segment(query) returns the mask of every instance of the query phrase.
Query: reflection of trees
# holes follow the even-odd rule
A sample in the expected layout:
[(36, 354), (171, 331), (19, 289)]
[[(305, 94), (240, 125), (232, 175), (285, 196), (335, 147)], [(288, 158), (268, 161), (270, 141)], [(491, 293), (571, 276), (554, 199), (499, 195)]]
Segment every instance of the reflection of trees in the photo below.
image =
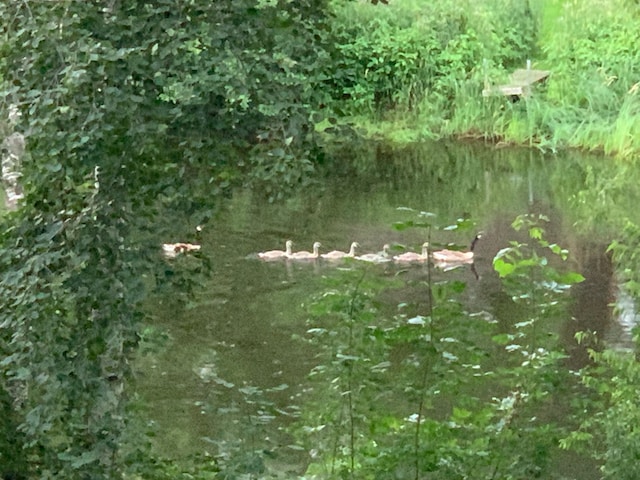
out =
[[(578, 345), (574, 337), (575, 333), (580, 331), (597, 333), (598, 338), (603, 339), (612, 326), (612, 315), (611, 304), (614, 299), (615, 282), (614, 277), (614, 271), (610, 255), (606, 253), (606, 245), (595, 242), (586, 242), (575, 246), (572, 252), (579, 266), (580, 271), (584, 272), (585, 281), (572, 287), (572, 296), (574, 300), (572, 308), (572, 319), (565, 323), (563, 334), (571, 356), (569, 364), (572, 368), (577, 369), (589, 363), (589, 357), (585, 345)], [(593, 344), (587, 347), (594, 348)]]

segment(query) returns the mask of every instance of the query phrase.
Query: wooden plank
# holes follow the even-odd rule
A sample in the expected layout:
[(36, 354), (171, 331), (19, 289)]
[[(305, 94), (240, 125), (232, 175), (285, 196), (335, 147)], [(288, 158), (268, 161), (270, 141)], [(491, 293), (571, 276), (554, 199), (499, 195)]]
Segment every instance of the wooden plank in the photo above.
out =
[(482, 91), (482, 95), (485, 97), (496, 95), (509, 96), (525, 96), (530, 93), (533, 84), (544, 80), (549, 76), (551, 72), (546, 70), (518, 69), (514, 71), (510, 77), (510, 83), (505, 85), (494, 86), (486, 88)]
[(551, 71), (541, 70), (537, 70), (517, 69), (511, 76), (511, 85), (522, 85), (524, 86), (533, 84), (543, 80), (550, 75)]
[(483, 89), (482, 95), (485, 97), (496, 95), (509, 96), (520, 96), (525, 94), (525, 87), (523, 86), (501, 85), (503, 86), (496, 86), (489, 88)]
[(497, 95), (508, 96), (518, 96), (527, 95), (530, 91), (530, 87), (521, 85), (501, 85), (484, 89), (482, 93), (484, 97), (489, 96)]

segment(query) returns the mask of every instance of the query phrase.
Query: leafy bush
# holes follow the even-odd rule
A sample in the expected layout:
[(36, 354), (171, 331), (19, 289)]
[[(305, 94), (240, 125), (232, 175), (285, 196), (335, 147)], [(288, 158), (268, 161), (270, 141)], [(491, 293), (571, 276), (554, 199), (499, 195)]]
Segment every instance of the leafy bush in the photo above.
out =
[(373, 5), (361, 2), (340, 3), (332, 24), (337, 40), (337, 52), (328, 75), (336, 103), (347, 98), (348, 112), (353, 113), (375, 114), (390, 108), (398, 109), (402, 111), (426, 109), (432, 113), (445, 106), (454, 98), (457, 87), (468, 79), (473, 71), (487, 59), (493, 64), (508, 67), (521, 62), (532, 52), (535, 39), (534, 23), (530, 12), (522, 8), (522, 3), (508, 0), (495, 0), (487, 2), (419, 2), (415, 1), (393, 2), (388, 5)]
[[(13, 215), (3, 216), (0, 231), (0, 342), (2, 386), (10, 395), (15, 415), (33, 478), (121, 478), (131, 457), (142, 458), (137, 445), (127, 445), (130, 412), (125, 391), (131, 372), (129, 362), (137, 347), (146, 291), (145, 275), (160, 270), (157, 212), (159, 207), (180, 205), (180, 212), (208, 211), (227, 186), (240, 183), (240, 173), (283, 188), (303, 182), (312, 168), (314, 141), (310, 117), (316, 93), (313, 73), (322, 60), (323, 2), (241, 0), (177, 3), (171, 0), (152, 2), (2, 2), (0, 6), (3, 40), (0, 50), (5, 108), (14, 103), (23, 114), (19, 129), (28, 134), (23, 168), (24, 204)], [(194, 273), (206, 271), (205, 259), (192, 256)], [(254, 148), (253, 163), (236, 154)], [(204, 192), (194, 199), (193, 186)]]
[(612, 1), (591, 0), (583, 2), (549, 2), (540, 14), (544, 33), (541, 37), (539, 64), (551, 70), (551, 75), (545, 86), (536, 86), (533, 97), (519, 103), (525, 105), (509, 104), (501, 99), (480, 102), (477, 98), (477, 90), (462, 90), (457, 102), (460, 107), (447, 133), (471, 132), (487, 137), (498, 138), (517, 143), (527, 143), (545, 149), (572, 147), (603, 151), (608, 154), (630, 157), (640, 148), (637, 139), (640, 132), (638, 85), (640, 59), (636, 45), (640, 40), (637, 24), (640, 9), (631, 3), (620, 0)]
[[(408, 0), (374, 5), (363, 2), (336, 2), (333, 29), (337, 37), (337, 45), (327, 75), (333, 105), (354, 116), (365, 131), (382, 134), (398, 140), (449, 135), (465, 135), (534, 146), (545, 149), (576, 147), (629, 158), (640, 150), (639, 52), (636, 46), (640, 41), (637, 27), (640, 11), (637, 2), (626, 0), (549, 1), (487, 0), (479, 2), (422, 2)], [(533, 97), (516, 103), (507, 98), (481, 98), (482, 86), (506, 83), (508, 72), (515, 68), (523, 68), (527, 59), (533, 59), (533, 68), (549, 69), (552, 73), (545, 85), (536, 85)]]
[[(505, 293), (519, 305), (519, 318), (494, 319), (486, 312), (467, 312), (464, 298), (468, 285), (459, 280), (431, 277), (430, 265), (408, 275), (401, 269), (392, 279), (372, 275), (359, 264), (328, 279), (327, 287), (310, 307), (308, 341), (320, 350), (318, 365), (310, 373), (323, 387), (314, 391), (294, 432), (315, 455), (306, 474), (327, 478), (356, 478), (371, 479), (414, 478), (452, 479), (473, 478), (558, 478), (552, 464), (563, 428), (556, 412), (571, 379), (562, 365), (564, 355), (549, 327), (566, 312), (566, 290), (570, 284), (582, 280), (578, 274), (562, 273), (551, 266), (565, 259), (568, 251), (545, 240), (543, 216), (523, 215), (514, 221), (514, 229), (525, 230), (532, 245), (514, 242), (497, 256), (493, 265), (500, 275)], [(396, 228), (423, 228), (429, 241), (433, 221), (427, 212), (416, 212), (415, 220), (397, 223)], [(383, 290), (387, 298), (399, 298), (399, 304), (390, 307), (378, 299)], [(471, 222), (462, 220), (446, 229), (466, 229)]]

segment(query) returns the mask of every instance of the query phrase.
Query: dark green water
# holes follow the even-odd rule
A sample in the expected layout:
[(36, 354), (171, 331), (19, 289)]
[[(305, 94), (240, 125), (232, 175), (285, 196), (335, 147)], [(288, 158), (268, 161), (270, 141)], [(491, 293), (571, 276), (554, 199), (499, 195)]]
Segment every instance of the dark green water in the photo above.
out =
[[(434, 271), (435, 281), (455, 278), (468, 285), (461, 300), (469, 313), (506, 324), (518, 315), (511, 303), (505, 300), (500, 281), (492, 268), (492, 257), (512, 240), (524, 238), (509, 226), (517, 214), (542, 213), (551, 219), (546, 228), (548, 239), (572, 251), (567, 267), (582, 273), (587, 280), (567, 294), (576, 300), (565, 321), (553, 326), (571, 354), (569, 365), (578, 368), (585, 360), (584, 352), (571, 340), (574, 332), (588, 327), (608, 334), (612, 342), (626, 343), (623, 329), (611, 318), (609, 306), (615, 289), (611, 264), (604, 250), (614, 236), (616, 221), (636, 199), (634, 195), (620, 195), (613, 184), (620, 175), (619, 167), (604, 159), (575, 155), (544, 156), (534, 151), (497, 149), (483, 146), (433, 144), (397, 150), (372, 144), (343, 151), (344, 169), (326, 179), (326, 185), (310, 188), (281, 204), (271, 204), (246, 192), (238, 192), (205, 227), (202, 249), (212, 264), (213, 275), (199, 289), (197, 301), (187, 309), (166, 298), (153, 308), (158, 323), (154, 327), (169, 334), (164, 350), (139, 359), (138, 390), (146, 401), (157, 432), (156, 445), (161, 453), (175, 458), (194, 453), (224, 454), (230, 463), (250, 462), (255, 452), (262, 451), (266, 469), (290, 479), (302, 474), (313, 454), (291, 437), (287, 429), (299, 419), (313, 389), (321, 388), (309, 374), (317, 364), (318, 349), (300, 340), (310, 328), (308, 306), (334, 279), (342, 278), (343, 269), (366, 269), (366, 275), (396, 281), (381, 297), (382, 309), (413, 300), (417, 294), (407, 281), (425, 275), (424, 268), (401, 269), (394, 266), (330, 265), (325, 263), (261, 262), (254, 257), (256, 252), (284, 247), (285, 240), (292, 239), (296, 249), (310, 250), (313, 241), (322, 241), (322, 251), (347, 250), (351, 241), (359, 241), (362, 253), (379, 251), (384, 243), (403, 245), (417, 251), (426, 237), (423, 229), (394, 230), (393, 223), (416, 217), (401, 206), (432, 213), (431, 222), (445, 227), (466, 216), (476, 225), (465, 232), (433, 231), (434, 242), (467, 244), (477, 230), (485, 233), (476, 250), (475, 272), (469, 266), (452, 272)], [(589, 463), (558, 468), (573, 478), (598, 478)]]

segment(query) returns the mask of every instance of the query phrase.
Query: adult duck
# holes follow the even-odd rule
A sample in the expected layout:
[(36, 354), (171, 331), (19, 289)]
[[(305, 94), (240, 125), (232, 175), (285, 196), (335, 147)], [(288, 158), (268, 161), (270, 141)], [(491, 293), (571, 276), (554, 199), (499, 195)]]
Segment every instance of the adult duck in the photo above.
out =
[(356, 242), (352, 242), (349, 251), (347, 252), (336, 250), (331, 251), (325, 254), (321, 254), (321, 258), (327, 260), (340, 260), (346, 258), (354, 258), (356, 250), (360, 245)]
[(373, 263), (385, 263), (391, 261), (391, 256), (389, 252), (390, 248), (390, 244), (384, 244), (382, 252), (364, 254), (359, 256), (356, 256), (355, 259), (358, 260)]
[(281, 250), (272, 250), (258, 253), (259, 258), (266, 261), (282, 259), (290, 257), (292, 254), (292, 247), (293, 243), (290, 239), (285, 242), (285, 251)]
[(166, 257), (173, 258), (179, 254), (184, 253), (195, 251), (199, 251), (201, 248), (201, 246), (197, 244), (193, 244), (189, 243), (180, 242), (178, 243), (168, 243), (162, 244), (163, 253)]
[(422, 262), (428, 260), (428, 249), (429, 245), (426, 241), (422, 246), (422, 250), (420, 254), (413, 252), (407, 252), (393, 257), (393, 260), (398, 263), (407, 263)]
[(294, 252), (286, 258), (292, 260), (317, 260), (320, 256), (319, 250), (321, 246), (320, 242), (315, 242), (313, 245), (313, 252), (303, 251)]
[(475, 236), (470, 245), (469, 251), (457, 251), (446, 249), (432, 252), (432, 257), (435, 263), (454, 264), (472, 263), (474, 259), (474, 249), (479, 239), (483, 237), (480, 233)]

